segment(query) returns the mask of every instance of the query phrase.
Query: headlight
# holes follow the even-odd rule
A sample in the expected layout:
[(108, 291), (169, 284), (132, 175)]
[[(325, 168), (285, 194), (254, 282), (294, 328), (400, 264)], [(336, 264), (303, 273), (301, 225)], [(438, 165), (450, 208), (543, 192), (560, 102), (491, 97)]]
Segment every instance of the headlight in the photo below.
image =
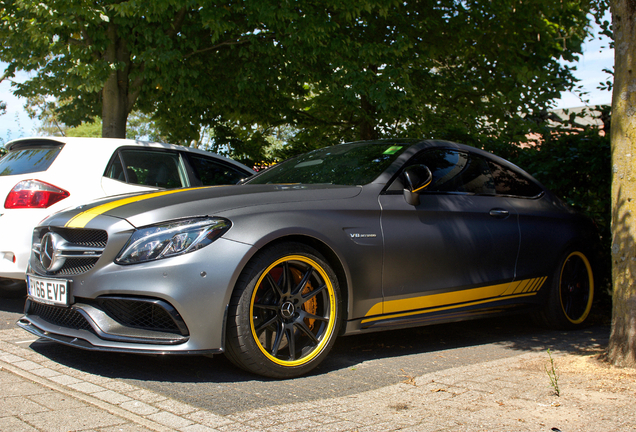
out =
[(133, 264), (166, 258), (191, 252), (202, 248), (210, 244), (228, 230), (231, 226), (231, 222), (227, 219), (206, 217), (172, 221), (141, 228), (134, 232), (131, 238), (114, 261), (119, 264)]

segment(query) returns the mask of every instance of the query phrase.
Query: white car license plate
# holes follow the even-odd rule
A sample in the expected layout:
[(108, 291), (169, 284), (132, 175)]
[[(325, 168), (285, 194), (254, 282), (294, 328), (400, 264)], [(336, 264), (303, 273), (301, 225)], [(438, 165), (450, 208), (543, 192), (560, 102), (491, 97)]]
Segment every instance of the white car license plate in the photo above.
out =
[(28, 287), (29, 296), (44, 303), (58, 305), (68, 305), (68, 281), (64, 279), (52, 279), (37, 277), (31, 275), (27, 275)]

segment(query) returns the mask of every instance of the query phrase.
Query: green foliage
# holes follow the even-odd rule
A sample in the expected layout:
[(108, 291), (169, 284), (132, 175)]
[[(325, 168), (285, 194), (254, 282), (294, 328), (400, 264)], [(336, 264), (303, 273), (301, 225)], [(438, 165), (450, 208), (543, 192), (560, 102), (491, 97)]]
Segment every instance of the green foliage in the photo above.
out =
[(558, 380), (559, 379), (554, 360), (551, 354), (551, 350), (549, 348), (547, 351), (549, 359), (550, 366), (545, 365), (544, 368), (549, 378), (551, 387), (552, 387), (556, 396), (560, 398), (560, 389), (559, 385)]
[(44, 136), (64, 136), (69, 127), (61, 121), (60, 117), (57, 112), (56, 107), (64, 105), (64, 102), (56, 100), (55, 101), (49, 100), (43, 95), (35, 95), (28, 98), (25, 107), (27, 113), (30, 118), (40, 120), (40, 124), (36, 129), (37, 134)]
[[(126, 137), (128, 139), (134, 139), (157, 142), (166, 142), (157, 129), (155, 124), (148, 115), (134, 110), (129, 116)], [(83, 122), (80, 126), (65, 129), (65, 135), (71, 137), (102, 137), (102, 119), (98, 117), (90, 122)]]
[(76, 127), (67, 129), (64, 134), (69, 137), (87, 137), (98, 138), (102, 136), (102, 126), (101, 121), (94, 121), (92, 122), (84, 122), (80, 125)]
[(532, 127), (522, 116), (546, 109), (553, 99), (576, 82), (569, 69), (558, 61), (575, 59), (586, 36), (591, 0), (498, 0), (494, 1), (460, 0), (305, 0), (301, 2), (282, 2), (278, 0), (157, 1), (7, 0), (0, 18), (0, 60), (8, 62), (7, 76), (19, 69), (35, 72), (33, 78), (15, 88), (21, 96), (49, 95), (64, 103), (53, 107), (62, 122), (71, 126), (99, 117), (111, 118), (114, 104), (127, 115), (135, 109), (149, 115), (161, 131), (160, 136), (172, 142), (202, 142), (202, 131), (238, 156), (254, 160), (275, 153), (258, 148), (269, 144), (269, 131), (285, 128), (294, 131), (280, 157), (339, 142), (382, 137), (499, 137), (515, 143)]
[(198, 77), (204, 82), (223, 82), (223, 86), (211, 87), (203, 108), (172, 94), (158, 102), (156, 113), (174, 138), (194, 139), (202, 124), (209, 126), (214, 141), (228, 149), (232, 158), (257, 157), (269, 129), (285, 126), (293, 131), (283, 149), (262, 152), (281, 159), (313, 149), (342, 142), (385, 137), (426, 137), (481, 142), (496, 137), (509, 143), (519, 142), (537, 126), (525, 119), (528, 115), (545, 110), (561, 91), (572, 87), (575, 81), (569, 69), (559, 63), (560, 59), (574, 59), (587, 32), (589, 1), (556, 2), (551, 0), (529, 2), (505, 1), (485, 2), (475, 1), (365, 2), (348, 9), (335, 2), (304, 2), (302, 8), (290, 8), (272, 0), (264, 3), (255, 16), (262, 25), (250, 43), (215, 53), (213, 57), (199, 58)]
[[(150, 2), (126, 1), (98, 1), (79, 0), (71, 2), (60, 0), (4, 0), (0, 19), (0, 59), (9, 63), (5, 76), (12, 77), (16, 70), (33, 71), (34, 76), (22, 84), (16, 84), (15, 94), (26, 97), (49, 96), (65, 103), (54, 108), (62, 123), (74, 126), (106, 113), (115, 112), (124, 119), (138, 101), (141, 108), (151, 107), (155, 97), (160, 96), (158, 89), (165, 87), (170, 91), (191, 94), (200, 83), (196, 78), (196, 70), (186, 59), (193, 54), (222, 42), (226, 31), (236, 27), (234, 18), (227, 17), (226, 2), (206, 2), (163, 0)], [(228, 25), (217, 25), (227, 21)]]
[(264, 127), (257, 125), (244, 126), (240, 124), (226, 122), (214, 124), (202, 134), (202, 139), (197, 143), (198, 147), (233, 158), (251, 167), (265, 166), (276, 160), (285, 159), (279, 156), (296, 131), (285, 125), (277, 127)]
[(156, 122), (153, 120), (151, 116), (140, 111), (133, 111), (128, 118), (128, 125), (126, 133), (126, 139), (135, 139), (156, 142), (168, 142), (167, 138), (162, 133)]
[(468, 136), (478, 139), (494, 136), (513, 142), (521, 140), (533, 127), (523, 116), (546, 109), (559, 92), (571, 87), (574, 81), (569, 69), (559, 64), (559, 59), (574, 60), (586, 33), (588, 2), (521, 1), (452, 1), (388, 2), (380, 14), (377, 10), (363, 11), (357, 19), (348, 21), (332, 16), (337, 25), (325, 30), (329, 37), (310, 47), (297, 40), (288, 49), (310, 67), (305, 70), (304, 91), (290, 98), (285, 118), (300, 130), (290, 144), (304, 150), (344, 141), (402, 136), (436, 138), (443, 136), (452, 139)]

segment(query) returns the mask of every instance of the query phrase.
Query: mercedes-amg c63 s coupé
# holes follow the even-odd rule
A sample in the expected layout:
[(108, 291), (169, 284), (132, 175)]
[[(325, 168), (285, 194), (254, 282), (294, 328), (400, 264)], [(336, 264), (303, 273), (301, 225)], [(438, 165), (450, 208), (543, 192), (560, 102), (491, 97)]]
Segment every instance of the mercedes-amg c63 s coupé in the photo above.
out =
[(50, 216), (35, 228), (28, 278), (29, 294), (19, 326), (38, 336), (83, 349), (154, 354), (225, 354), (235, 365), (257, 374), (281, 378), (297, 376), (310, 371), (326, 357), (337, 336), (461, 320), (517, 310), (529, 310), (546, 323), (563, 328), (580, 326), (590, 314), (594, 289), (592, 254), (598, 239), (593, 223), (567, 206), (523, 170), (494, 155), (465, 145), (435, 140), (385, 140), (343, 144), (317, 150), (273, 166), (236, 186), (187, 188), (107, 198)]

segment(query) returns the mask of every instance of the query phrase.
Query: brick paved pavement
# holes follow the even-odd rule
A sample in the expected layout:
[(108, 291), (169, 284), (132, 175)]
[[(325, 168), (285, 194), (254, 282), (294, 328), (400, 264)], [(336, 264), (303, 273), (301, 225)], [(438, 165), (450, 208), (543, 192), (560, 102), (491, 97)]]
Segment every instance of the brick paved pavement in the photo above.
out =
[(402, 383), (349, 396), (265, 408), (222, 416), (110, 378), (90, 374), (56, 363), (28, 348), (8, 342), (27, 335), (21, 329), (0, 330), (0, 431), (181, 431), (185, 432), (214, 431), (234, 432), (245, 431), (438, 431), (636, 431), (636, 373), (596, 368), (594, 374), (587, 369), (591, 359), (582, 355), (554, 353), (560, 377), (561, 397), (554, 395), (544, 368), (548, 358), (545, 352), (523, 353), (514, 357), (445, 370), (416, 377), (405, 376)]

